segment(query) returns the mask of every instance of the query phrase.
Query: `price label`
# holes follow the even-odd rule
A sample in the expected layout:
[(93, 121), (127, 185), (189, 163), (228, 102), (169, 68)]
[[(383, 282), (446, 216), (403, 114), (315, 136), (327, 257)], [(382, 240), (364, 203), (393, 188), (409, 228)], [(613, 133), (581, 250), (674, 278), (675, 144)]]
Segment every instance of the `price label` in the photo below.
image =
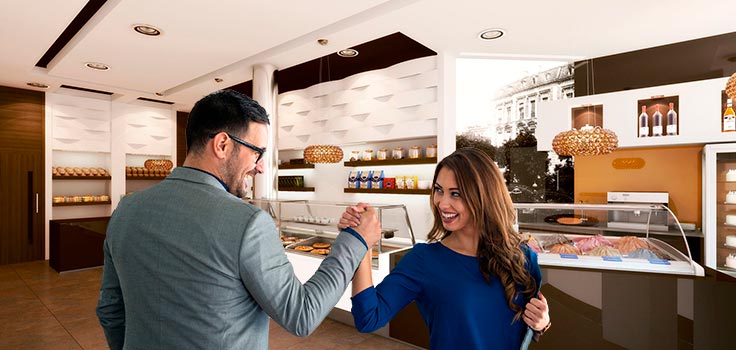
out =
[(661, 259), (651, 258), (647, 260), (652, 264), (665, 265), (671, 265), (669, 261), (664, 259)]
[(578, 255), (574, 254), (560, 254), (560, 257), (564, 259), (578, 259)]
[(622, 262), (622, 258), (618, 256), (604, 256), (602, 257), (604, 261), (618, 262)]

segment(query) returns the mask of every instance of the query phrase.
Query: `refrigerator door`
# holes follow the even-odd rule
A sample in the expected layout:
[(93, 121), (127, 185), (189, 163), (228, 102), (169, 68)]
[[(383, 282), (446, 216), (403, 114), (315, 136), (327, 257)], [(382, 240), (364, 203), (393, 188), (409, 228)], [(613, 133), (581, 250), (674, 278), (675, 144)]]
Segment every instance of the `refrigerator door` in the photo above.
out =
[(703, 184), (703, 231), (705, 239), (705, 265), (736, 277), (736, 143), (729, 144), (721, 144), (705, 145), (703, 153), (703, 174), (702, 178)]

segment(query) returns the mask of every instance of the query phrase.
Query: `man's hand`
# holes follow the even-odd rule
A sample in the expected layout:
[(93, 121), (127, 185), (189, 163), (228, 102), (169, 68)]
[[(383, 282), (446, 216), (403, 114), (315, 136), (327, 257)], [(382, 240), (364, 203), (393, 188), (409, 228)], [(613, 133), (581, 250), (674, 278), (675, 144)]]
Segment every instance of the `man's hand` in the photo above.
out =
[(360, 214), (364, 212), (368, 204), (360, 202), (356, 205), (347, 207), (345, 211), (339, 221), (337, 227), (341, 230), (347, 227), (356, 228), (360, 223)]
[(358, 213), (360, 217), (358, 225), (354, 227), (354, 230), (358, 232), (363, 238), (368, 246), (369, 249), (377, 244), (381, 237), (381, 227), (374, 208), (367, 205), (362, 213)]

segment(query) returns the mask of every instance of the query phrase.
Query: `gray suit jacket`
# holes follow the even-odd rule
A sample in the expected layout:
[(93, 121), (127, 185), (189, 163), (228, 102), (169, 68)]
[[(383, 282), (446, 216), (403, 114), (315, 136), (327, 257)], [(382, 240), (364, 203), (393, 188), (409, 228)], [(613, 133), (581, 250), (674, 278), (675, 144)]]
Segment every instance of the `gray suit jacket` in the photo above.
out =
[(268, 316), (287, 330), (299, 336), (309, 335), (335, 305), (346, 288), (367, 248), (359, 239), (347, 232), (339, 234), (332, 247), (332, 253), (326, 257), (313, 277), (302, 286), (285, 254), (272, 218), (265, 212), (228, 193), (215, 177), (197, 170), (179, 167), (167, 179), (149, 189), (131, 194), (123, 199), (111, 217), (104, 246), (105, 262), (97, 313), (111, 349), (268, 349)]

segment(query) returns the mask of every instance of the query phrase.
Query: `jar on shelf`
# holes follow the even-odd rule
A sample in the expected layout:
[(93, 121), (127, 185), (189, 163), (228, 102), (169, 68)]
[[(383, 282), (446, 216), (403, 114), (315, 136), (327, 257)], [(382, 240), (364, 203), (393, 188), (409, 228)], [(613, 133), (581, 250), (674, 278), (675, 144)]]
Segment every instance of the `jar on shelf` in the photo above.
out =
[(404, 157), (404, 149), (401, 147), (397, 147), (393, 149), (392, 155), (392, 159), (403, 159)]
[(426, 157), (429, 158), (436, 158), (437, 156), (437, 147), (435, 144), (431, 144), (431, 145), (427, 147), (426, 152)]
[(377, 160), (386, 160), (388, 157), (388, 151), (386, 148), (382, 148), (378, 150), (377, 155)]
[(354, 150), (352, 151), (351, 152), (350, 161), (359, 161), (360, 159), (360, 151), (358, 150)]
[(369, 161), (373, 160), (373, 151), (372, 149), (368, 149), (364, 151), (362, 160), (365, 161)]
[(411, 146), (409, 152), (408, 157), (411, 159), (415, 159), (420, 158), (421, 154), (421, 148), (418, 146)]

